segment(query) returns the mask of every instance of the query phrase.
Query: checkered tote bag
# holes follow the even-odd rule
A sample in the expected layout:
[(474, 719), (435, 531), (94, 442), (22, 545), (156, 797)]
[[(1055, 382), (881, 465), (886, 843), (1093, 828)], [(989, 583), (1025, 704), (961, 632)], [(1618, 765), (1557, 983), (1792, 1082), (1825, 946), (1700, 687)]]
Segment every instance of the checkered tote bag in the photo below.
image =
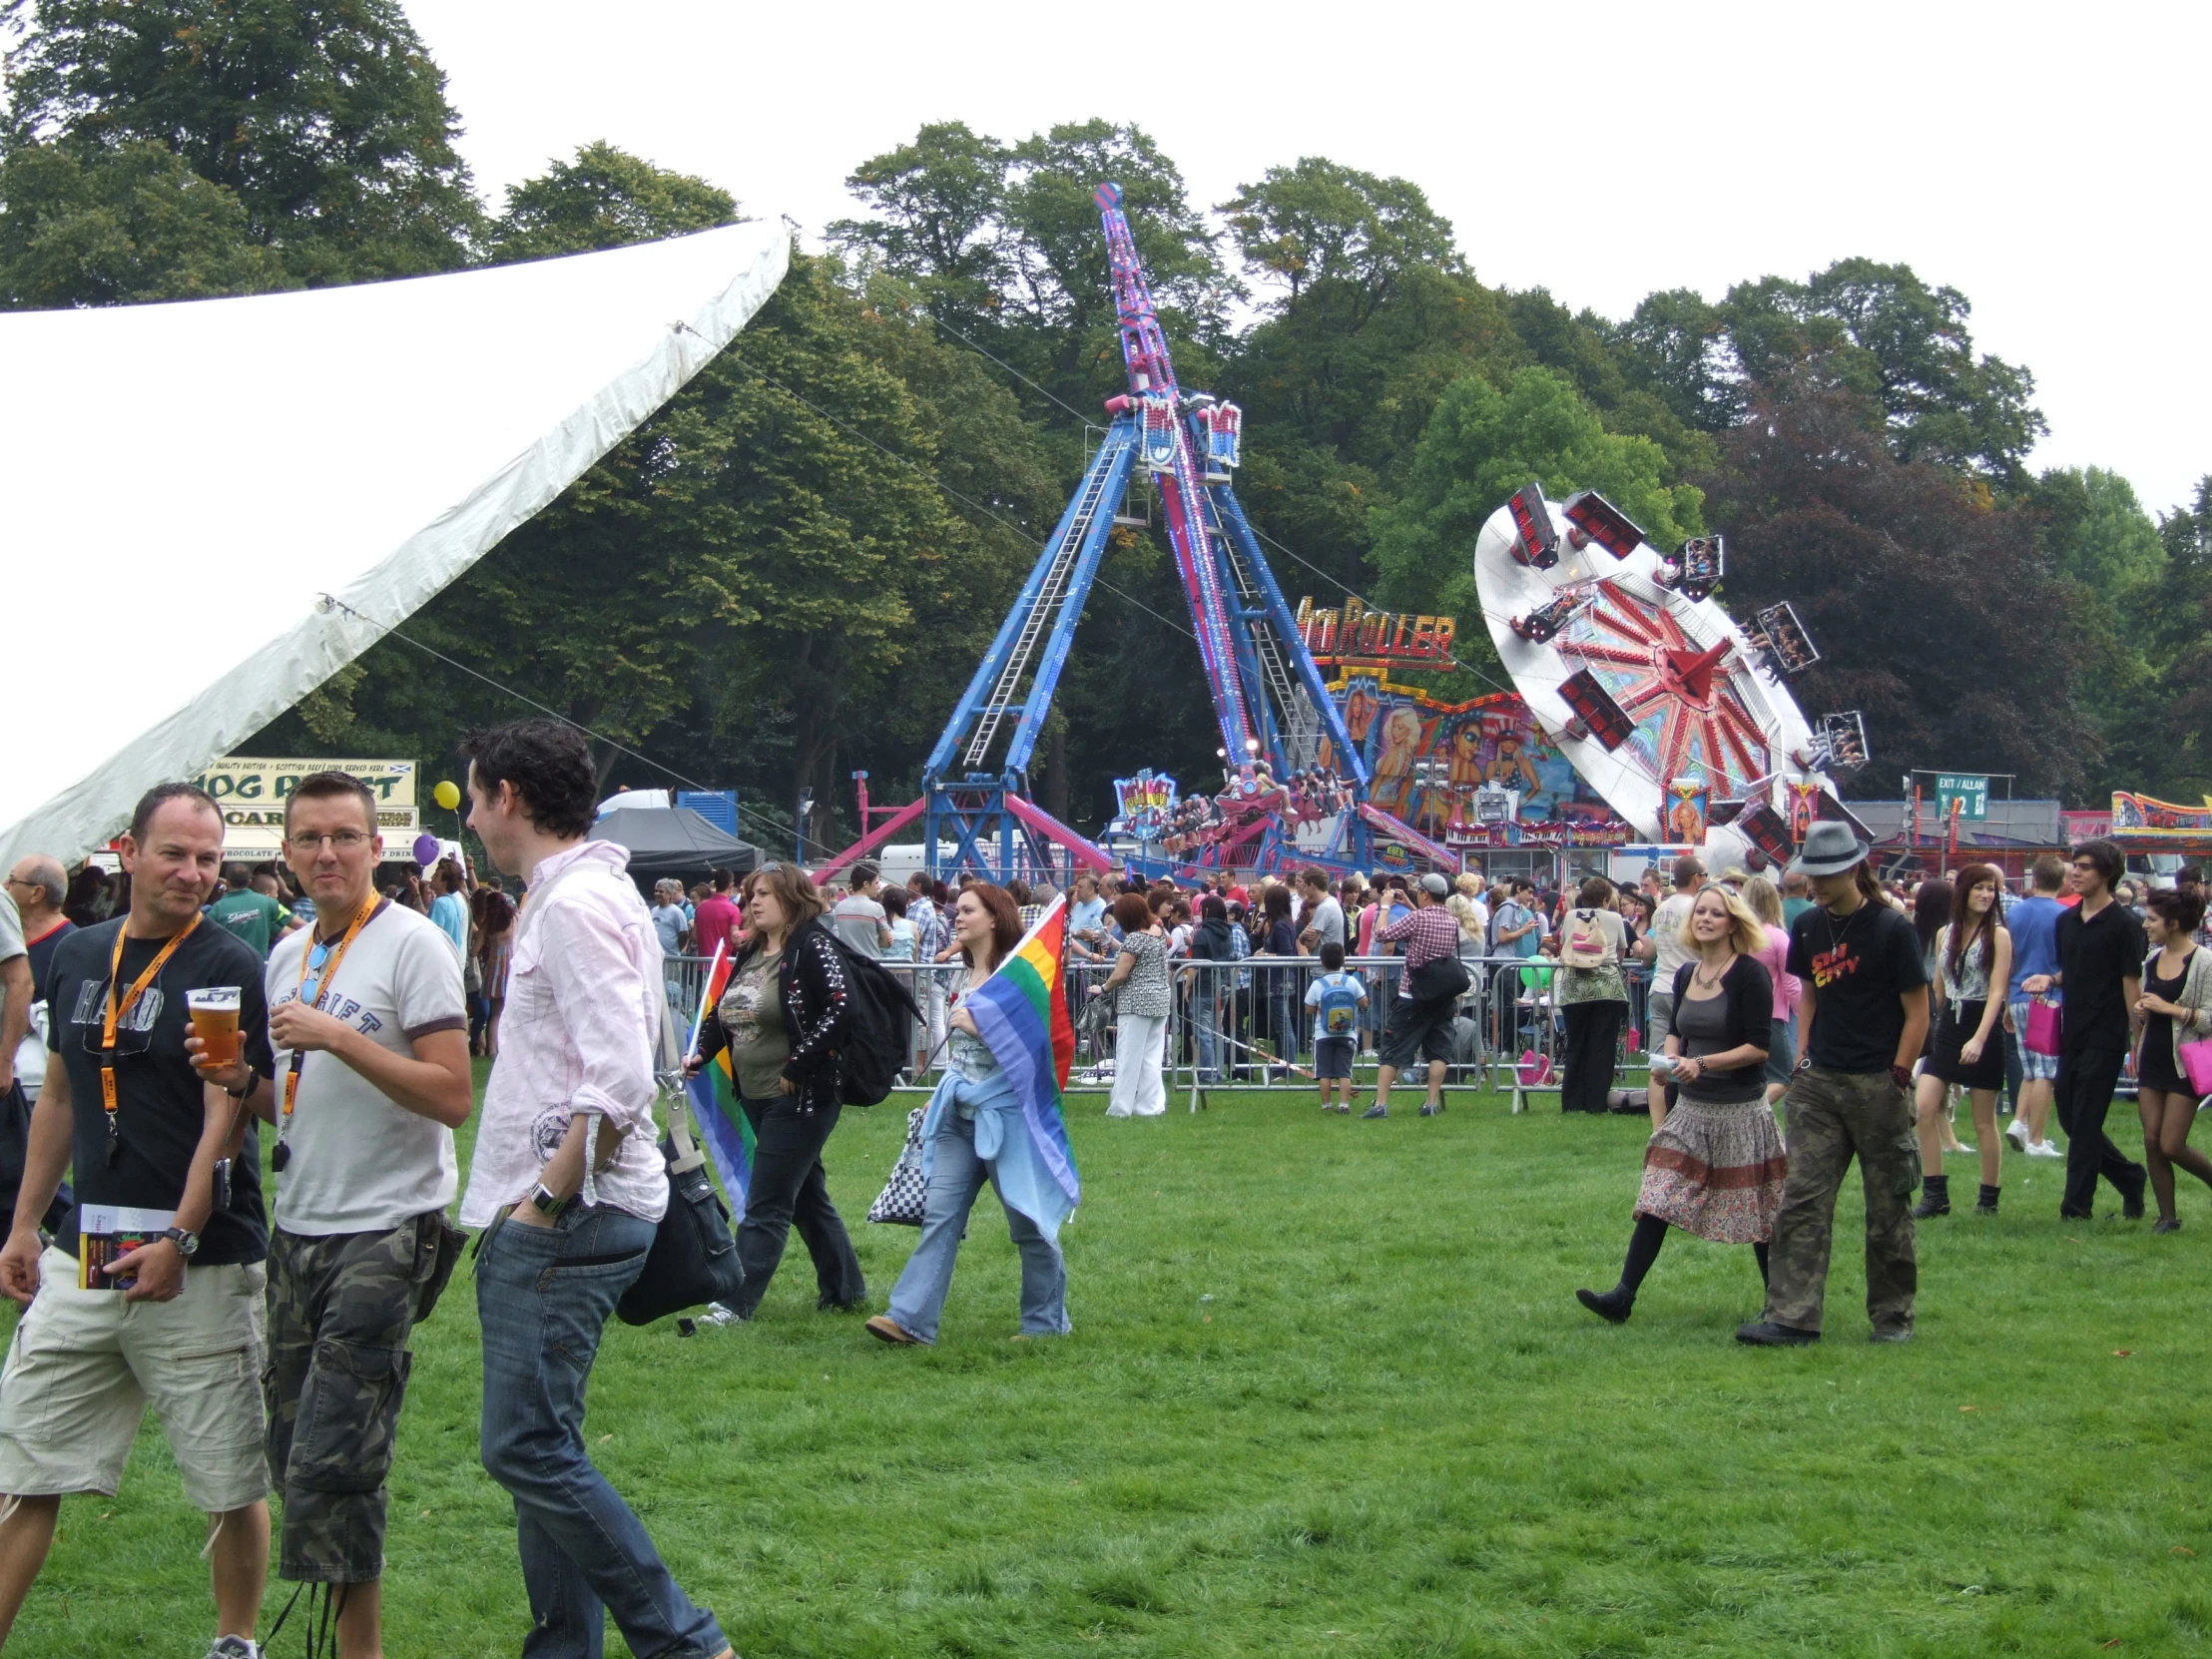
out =
[(926, 1188), (922, 1167), (921, 1129), (927, 1108), (917, 1107), (909, 1111), (905, 1143), (884, 1187), (867, 1212), (866, 1220), (871, 1223), (919, 1227), (923, 1224)]

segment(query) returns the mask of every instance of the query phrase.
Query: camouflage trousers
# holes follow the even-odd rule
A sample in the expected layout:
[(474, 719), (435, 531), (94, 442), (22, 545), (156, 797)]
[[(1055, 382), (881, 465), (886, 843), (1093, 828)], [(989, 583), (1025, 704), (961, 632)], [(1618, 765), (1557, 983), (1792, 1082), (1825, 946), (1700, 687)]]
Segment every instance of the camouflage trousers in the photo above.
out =
[(385, 1480), (393, 1458), (396, 1427), (412, 1358), (406, 1348), (419, 1295), (435, 1266), (436, 1228), (418, 1217), (390, 1231), (320, 1236), (274, 1233), (268, 1261), (269, 1367), (264, 1380), (270, 1475), (282, 1500), (279, 1576), (288, 1581), (355, 1583), (381, 1578), (386, 1514)]
[(1917, 1288), (1916, 1236), (1909, 1203), (1921, 1177), (1913, 1104), (1887, 1073), (1849, 1074), (1810, 1068), (1796, 1073), (1785, 1097), (1788, 1173), (1770, 1250), (1770, 1284), (1765, 1316), (1770, 1322), (1802, 1330), (1821, 1331), (1837, 1195), (1855, 1154), (1860, 1160), (1866, 1212), (1865, 1258), (1868, 1314), (1876, 1331), (1912, 1330)]

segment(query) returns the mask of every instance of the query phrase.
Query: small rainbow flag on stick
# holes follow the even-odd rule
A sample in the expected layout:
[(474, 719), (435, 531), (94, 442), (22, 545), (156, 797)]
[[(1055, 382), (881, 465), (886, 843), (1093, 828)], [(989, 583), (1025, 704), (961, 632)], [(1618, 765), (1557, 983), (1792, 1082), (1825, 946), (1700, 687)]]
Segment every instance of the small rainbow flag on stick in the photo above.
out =
[(1079, 1182), (1064, 1121), (1062, 1096), (1074, 1054), (1075, 1037), (1062, 985), (1066, 938), (1066, 899), (1058, 897), (990, 977), (963, 999), (979, 1034), (1014, 1087), (1034, 1144), (1072, 1206), (1080, 1200)]
[[(737, 1218), (742, 1219), (747, 1203), (756, 1137), (751, 1124), (740, 1107), (730, 1054), (727, 1048), (686, 1083), (687, 1096), (700, 1141), (706, 1146)], [(689, 1045), (691, 1053), (698, 1049), (698, 1033), (706, 1012), (718, 1004), (727, 987), (732, 965), (719, 944)]]

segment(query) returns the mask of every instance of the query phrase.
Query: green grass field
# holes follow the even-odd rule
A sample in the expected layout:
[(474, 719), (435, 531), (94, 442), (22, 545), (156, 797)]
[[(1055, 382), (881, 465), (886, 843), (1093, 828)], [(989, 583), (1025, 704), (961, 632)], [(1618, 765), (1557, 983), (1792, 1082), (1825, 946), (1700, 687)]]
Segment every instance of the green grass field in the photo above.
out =
[[(2008, 1157), (2003, 1217), (1924, 1224), (1919, 1341), (1900, 1348), (1867, 1345), (1854, 1192), (1845, 1196), (1827, 1342), (1806, 1352), (1749, 1352), (1730, 1339), (1761, 1302), (1751, 1253), (1674, 1237), (1627, 1328), (1603, 1327), (1570, 1298), (1616, 1277), (1644, 1138), (1636, 1120), (1509, 1116), (1502, 1101), (1460, 1094), (1442, 1119), (1327, 1120), (1301, 1097), (1216, 1094), (1207, 1113), (1109, 1124), (1089, 1095), (1070, 1103), (1087, 1200), (1066, 1234), (1073, 1336), (1015, 1345), (1015, 1262), (994, 1205), (978, 1210), (936, 1349), (893, 1352), (814, 1304), (813, 1278), (798, 1240), (757, 1322), (680, 1340), (671, 1326), (611, 1330), (596, 1371), (588, 1434), (599, 1462), (644, 1516), (683, 1585), (717, 1610), (743, 1656), (1117, 1655), (2145, 1654), (2212, 1651), (2212, 1528), (2206, 1512), (2212, 1203), (2185, 1192), (2181, 1235), (2152, 1239), (2146, 1222), (2058, 1223), (2057, 1165)], [(514, 1655), (528, 1622), (507, 1501), (476, 1466), (478, 1376), (473, 1293), (464, 1270), (418, 1347), (391, 1494), (386, 1650), (395, 1656)], [(213, 1623), (195, 1516), (150, 1425), (120, 1499), (67, 1501), (56, 1552), (18, 1627), (11, 1655), (202, 1654)], [(905, 1115), (898, 1103), (846, 1117), (827, 1157), (880, 1308), (914, 1235), (858, 1223), (895, 1154)], [(276, 1651), (305, 1651), (295, 1624)]]

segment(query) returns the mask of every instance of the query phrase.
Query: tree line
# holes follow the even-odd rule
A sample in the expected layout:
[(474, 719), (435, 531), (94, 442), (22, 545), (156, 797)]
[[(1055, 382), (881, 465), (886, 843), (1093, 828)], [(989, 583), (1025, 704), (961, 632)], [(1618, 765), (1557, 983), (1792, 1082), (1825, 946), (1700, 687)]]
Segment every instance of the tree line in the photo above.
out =
[[(266, 752), (395, 753), (447, 770), (458, 731), (518, 712), (473, 669), (599, 732), (610, 785), (691, 780), (742, 791), (752, 836), (781, 845), (802, 787), (818, 802), (806, 833), (827, 848), (854, 832), (849, 772), (866, 768), (877, 800), (910, 800), (921, 762), (1065, 500), (1124, 380), (1093, 186), (1117, 180), (1185, 382), (1240, 401), (1248, 413), (1240, 494), (1289, 592), (1460, 616), (1463, 669), (1436, 689), (1469, 696), (1502, 680), (1478, 620), (1468, 561), (1475, 529), (1522, 482), (1605, 492), (1662, 545), (1714, 529), (1728, 536), (1731, 609), (1792, 599), (1825, 656), (1795, 687), (1809, 711), (1863, 709), (1877, 758), (1854, 788), (1890, 795), (1909, 766), (2017, 774), (2017, 791), (2089, 802), (2114, 786), (2188, 799), (2212, 787), (2212, 479), (2155, 519), (2114, 471), (2026, 467), (2043, 423), (2029, 370), (1974, 350), (1967, 297), (1900, 266), (1853, 258), (1803, 278), (1747, 279), (1714, 302), (1689, 289), (1653, 293), (1619, 321), (1483, 281), (1418, 186), (1310, 157), (1267, 171), (1224, 204), (1195, 204), (1173, 161), (1138, 127), (1090, 119), (1008, 144), (948, 121), (854, 167), (854, 203), (730, 348), (563, 494), (409, 622), (249, 745)], [(394, 0), (8, 1), (10, 104), (0, 131), (0, 305), (118, 304), (367, 281), (614, 247), (737, 222), (730, 192), (596, 142), (486, 205), (454, 146), (462, 128), (439, 71)], [(1213, 727), (1178, 583), (1159, 532), (1121, 529), (1076, 639), (1032, 793), (1082, 828), (1104, 821), (1112, 777), (1149, 763), (1200, 786), (1215, 772)]]

